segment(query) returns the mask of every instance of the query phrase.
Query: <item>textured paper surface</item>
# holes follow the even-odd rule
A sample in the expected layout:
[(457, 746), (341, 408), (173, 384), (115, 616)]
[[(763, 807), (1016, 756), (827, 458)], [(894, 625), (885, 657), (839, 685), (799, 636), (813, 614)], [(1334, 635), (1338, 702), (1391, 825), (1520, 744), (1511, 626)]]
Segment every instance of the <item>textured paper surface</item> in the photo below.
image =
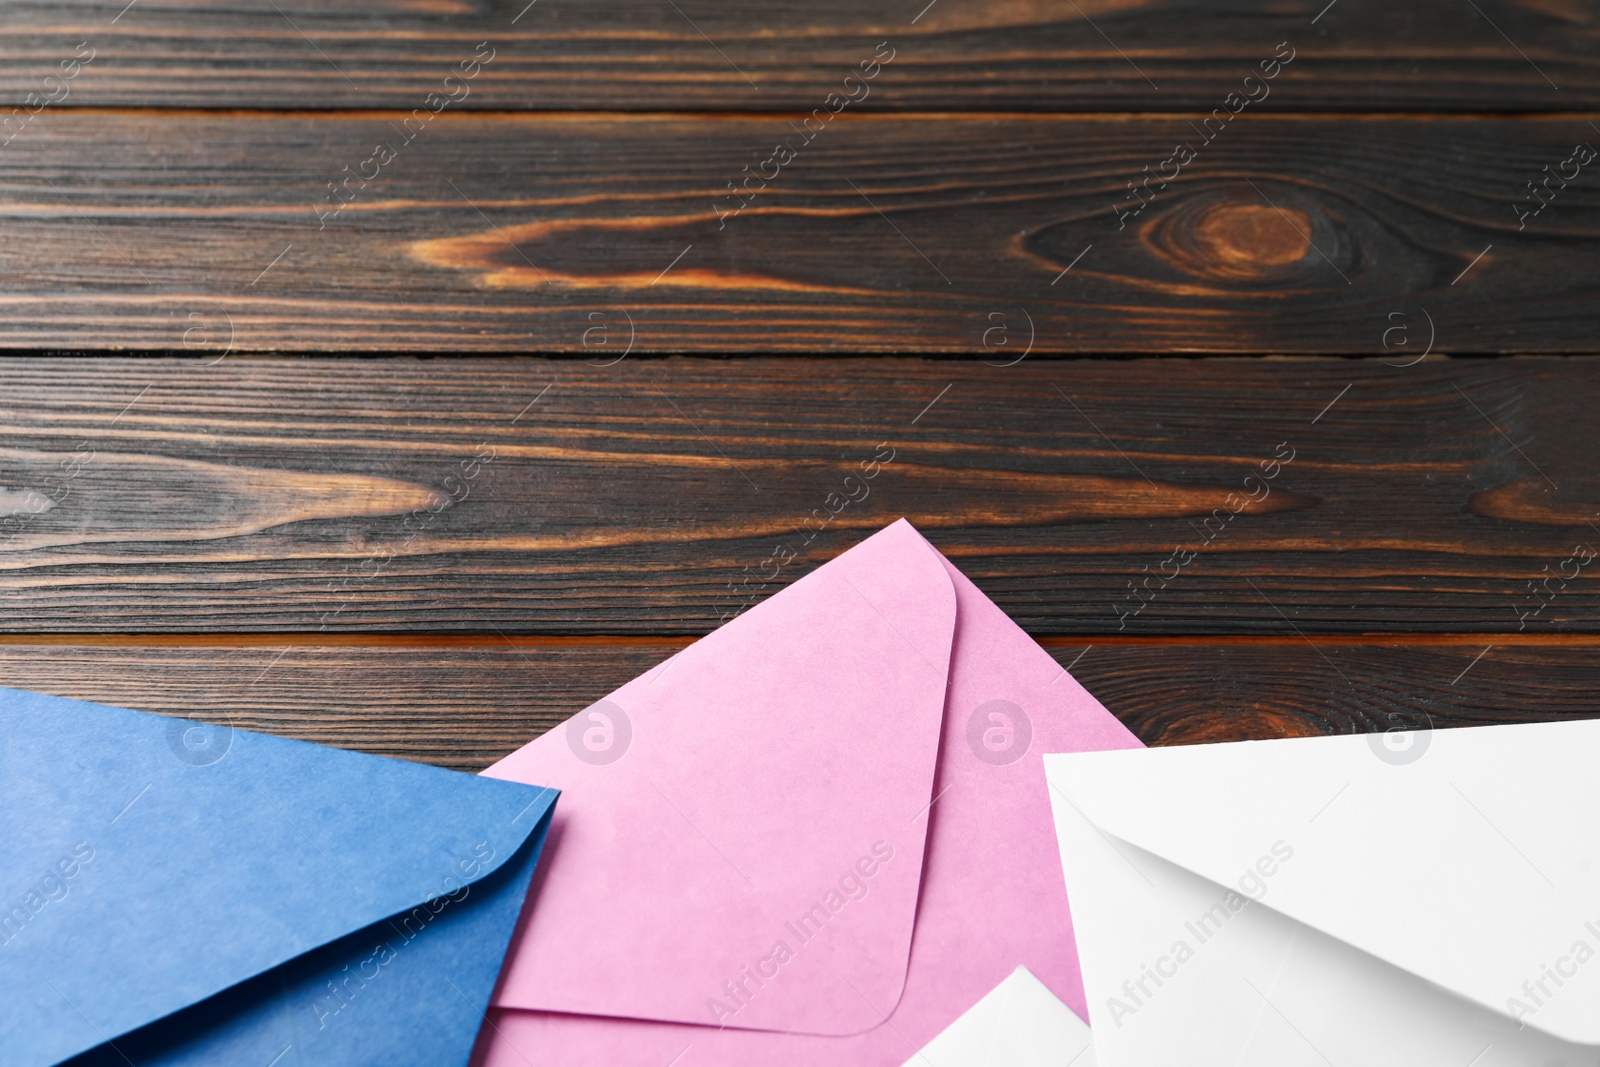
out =
[(1198, 1064), (1334, 1063), (1490, 1066), (1594, 1063), (1596, 1038), (1600, 1036), (1600, 914), (1595, 911), (1600, 790), (1589, 768), (1600, 747), (1600, 722), (1585, 721), (1381, 735), (1308, 738), (1149, 750), (1046, 757), (1101, 1063), (1127, 1066), (1170, 1062), (1205, 1032), (1204, 1052), (1182, 1053)]
[[(556, 730), (490, 770), (570, 786), (555, 820), (550, 857), (536, 883), (531, 915), (497, 1004), (541, 1003), (512, 982), (523, 959), (540, 959), (538, 938), (547, 900), (569, 899), (571, 921), (627, 924), (639, 949), (620, 960), (566, 955), (550, 979), (563, 984), (558, 1011), (501, 1010), (483, 1062), (500, 1067), (545, 1059), (568, 1066), (842, 1065), (896, 1067), (1022, 965), (1079, 1014), (1085, 1009), (1040, 759), (1041, 751), (1137, 745), (1138, 741), (906, 522), (879, 533), (596, 705), (626, 708), (634, 735), (629, 750), (612, 764), (589, 766)], [(799, 900), (820, 898), (873, 840), (892, 842), (896, 854), (874, 877), (902, 871), (913, 878), (910, 894), (871, 892), (835, 915), (896, 930), (910, 923), (910, 948), (901, 956), (856, 951), (856, 929), (832, 925), (804, 945), (784, 932), (791, 910), (702, 913), (682, 887), (715, 877), (736, 888), (739, 878), (694, 830), (679, 834), (642, 864), (645, 870), (684, 868), (681, 880), (661, 875), (646, 899), (629, 892), (637, 853), (595, 851), (568, 867), (565, 835), (583, 833), (618, 842), (633, 808), (577, 784), (625, 768), (618, 782), (673, 781), (672, 802), (759, 884), (791, 884)], [(736, 721), (768, 743), (810, 732), (803, 771), (839, 794), (827, 807), (839, 842), (819, 857), (804, 809), (759, 842), (733, 831), (743, 807), (726, 801), (764, 772), (742, 752), (675, 729), (709, 709), (708, 692), (733, 707), (762, 708)], [(830, 952), (826, 965), (799, 971), (784, 963), (760, 987), (746, 980), (746, 1006), (720, 1030), (706, 1001), (732, 1002), (723, 983), (740, 978), (740, 965), (759, 967), (774, 940), (788, 937), (798, 962)], [(699, 1024), (665, 1022), (618, 1010), (617, 983), (667, 988)], [(679, 717), (659, 745), (684, 742), (692, 775), (662, 780), (656, 750), (642, 747), (657, 707), (671, 707)], [(793, 668), (803, 662), (876, 700), (845, 716), (816, 705), (814, 683)], [(692, 970), (676, 965), (675, 946), (704, 937), (726, 950), (727, 966)], [(923, 786), (912, 772), (887, 773), (899, 753), (935, 751)], [(954, 598), (954, 639), (942, 660), (934, 640)], [(887, 700), (884, 679), (904, 680), (918, 697)], [(881, 821), (852, 826), (852, 811), (874, 812)], [(748, 847), (770, 848), (771, 862), (758, 865)], [(926, 835), (925, 854), (899, 843)], [(766, 1031), (736, 1024), (759, 1016)], [(722, 684), (737, 668), (740, 688)], [(780, 658), (770, 648), (802, 649)]]
[[(231, 1050), (242, 1051), (228, 1019), (259, 1037), (248, 1052), (267, 1051), (263, 1065), (292, 1043), (320, 1042), (322, 1064), (368, 1062), (388, 1048), (435, 1053), (438, 1064), (466, 1061), (519, 911), (556, 792), (194, 722), (11, 690), (0, 690), (0, 803), (7, 841), (0, 862), (0, 1062), (44, 1065), (107, 1042), (270, 971), (275, 978), (206, 1011), (207, 1024), (178, 1015), (183, 1033), (205, 1031)], [(274, 969), (364, 930), (362, 936), (288, 972)], [(328, 999), (327, 980), (347, 981), (346, 963), (359, 973), (340, 998)], [(392, 959), (374, 960), (383, 938), (395, 942)], [(150, 1049), (167, 1048), (161, 1035), (146, 1035)], [(205, 1049), (183, 1055), (205, 1062)]]

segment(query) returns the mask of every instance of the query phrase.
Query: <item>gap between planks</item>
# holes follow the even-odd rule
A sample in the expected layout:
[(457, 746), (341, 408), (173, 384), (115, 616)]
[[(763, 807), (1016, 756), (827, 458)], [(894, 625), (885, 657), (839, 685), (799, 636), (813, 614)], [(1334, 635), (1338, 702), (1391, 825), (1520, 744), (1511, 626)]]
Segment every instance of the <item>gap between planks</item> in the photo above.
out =
[[(531, 108), (475, 108), (449, 111), (451, 119), (485, 121), (529, 118), (580, 123), (614, 119), (654, 122), (798, 120), (813, 114), (802, 107), (769, 110), (747, 109), (672, 109), (619, 107), (575, 109)], [(1194, 119), (1194, 111), (1127, 109), (1087, 111), (1065, 106), (1052, 110), (918, 108), (885, 106), (878, 111), (838, 112), (831, 121), (892, 122), (909, 118), (942, 121), (1069, 121), (1125, 122), (1130, 120), (1185, 121)], [(163, 116), (167, 117), (374, 120), (404, 118), (412, 114), (405, 108), (229, 106), (84, 105), (60, 107), (59, 112), (87, 116)], [(1286, 110), (1270, 112), (1272, 118), (1315, 121), (1471, 121), (1500, 120), (1587, 121), (1594, 115), (1592, 110), (1551, 108), (1547, 109), (1496, 110), (1485, 108), (1471, 111), (1403, 110)]]
[[(629, 647), (685, 648), (700, 639), (692, 635), (514, 635), (467, 633), (349, 633), (295, 632), (231, 633), (54, 633), (0, 633), (0, 646), (137, 647), (166, 648), (203, 647), (209, 648), (264, 647), (542, 648)], [(1320, 646), (1412, 646), (1433, 647), (1472, 646), (1600, 647), (1600, 633), (1538, 634), (1514, 633), (1447, 633), (1376, 632), (1359, 634), (1209, 635), (1136, 635), (1112, 634), (1048, 635), (1034, 638), (1042, 646), (1051, 649), (1097, 646), (1238, 646), (1257, 647), (1298, 646), (1308, 642)]]

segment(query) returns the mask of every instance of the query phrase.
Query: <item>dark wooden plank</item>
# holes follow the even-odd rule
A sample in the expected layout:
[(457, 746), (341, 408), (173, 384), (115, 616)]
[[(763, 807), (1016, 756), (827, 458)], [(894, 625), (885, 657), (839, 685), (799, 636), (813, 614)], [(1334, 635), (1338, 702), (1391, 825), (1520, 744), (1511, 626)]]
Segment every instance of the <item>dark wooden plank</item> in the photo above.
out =
[[(236, 648), (2, 646), (0, 660), (5, 684), (474, 771), (481, 769), (670, 654), (670, 647), (432, 649), (307, 646)], [(1431, 726), (1437, 728), (1592, 716), (1600, 672), (1600, 647), (1497, 646), (1478, 659), (1482, 648), (1354, 645), (1327, 648), (1189, 644), (1054, 650), (1063, 664), (1076, 660), (1072, 673), (1148, 744), (1179, 744)]]
[(627, 647), (536, 649), (502, 647), (453, 649), (331, 647), (171, 648), (0, 646), (3, 685), (166, 714), (477, 772), (671, 654), (672, 648)]
[[(1525, 184), (1597, 135), (1581, 117), (1422, 120), (1241, 117), (1205, 145), (1188, 118), (838, 118), (737, 216), (725, 185), (798, 129), (786, 118), (439, 116), (334, 215), (327, 184), (364, 168), (377, 143), (401, 142), (395, 115), (234, 115), (56, 112), (44, 113), (7, 148), (0, 197), (0, 346), (250, 350), (569, 351), (601, 360), (632, 350), (955, 351), (1009, 360), (1025, 352), (1370, 353), (1409, 359), (1431, 341), (1435, 352), (1557, 352), (1589, 350), (1600, 327), (1600, 161), (1593, 162), (1519, 231)], [(1130, 180), (1160, 166), (1180, 140), (1201, 152), (1174, 181), (1134, 218)]]
[(6, 5), (7, 32), (0, 42), (0, 94), (16, 103), (33, 93), (60, 94), (41, 80), (81, 42), (96, 49), (94, 62), (70, 87), (67, 104), (226, 107), (417, 107), (483, 41), (496, 51), (459, 105), (466, 108), (662, 108), (810, 110), (885, 40), (895, 55), (862, 104), (868, 108), (1142, 110), (1208, 109), (1284, 40), (1297, 55), (1281, 84), (1283, 98), (1319, 107), (1365, 110), (1593, 108), (1600, 99), (1600, 22), (1589, 5), (1561, 0), (1480, 0), (1475, 4), (1398, 4), (1381, 0), (1232, 0), (1085, 0), (1081, 3), (908, 0), (864, 5), (845, 0), (779, 6), (739, 0), (690, 0), (676, 5), (628, 0), (529, 3), (525, 0), (385, 0), (377, 3), (289, 1), (261, 5), (222, 0), (125, 5), (126, 0), (61, 4), (27, 0)]
[(1574, 359), (1436, 360), (1403, 369), (1377, 360), (970, 362), (901, 359), (625, 360), (605, 368), (567, 360), (226, 360), (0, 361), (0, 628), (9, 631), (449, 631), (516, 634), (700, 634), (900, 516), (908, 516), (1030, 631), (1042, 635), (1376, 632), (1600, 632), (1600, 600), (1592, 595), (1600, 487), (1591, 441), (1600, 365)]
[[(1334, 733), (1376, 733), (1396, 729), (1425, 729), (1596, 717), (1600, 711), (1592, 695), (1600, 676), (1600, 648), (1527, 645), (1307, 645), (1196, 645), (1092, 648), (1072, 669), (1072, 674), (1147, 744), (1191, 744)], [(1081, 654), (1081, 650), (1054, 650), (1065, 664)]]

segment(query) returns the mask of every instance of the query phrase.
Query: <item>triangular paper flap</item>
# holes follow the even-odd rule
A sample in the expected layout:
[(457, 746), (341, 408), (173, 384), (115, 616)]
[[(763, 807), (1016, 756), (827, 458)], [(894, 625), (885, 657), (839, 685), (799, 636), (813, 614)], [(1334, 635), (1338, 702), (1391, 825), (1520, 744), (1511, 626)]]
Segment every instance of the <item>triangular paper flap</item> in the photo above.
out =
[[(861, 1034), (841, 1037), (680, 1024), (590, 1014), (508, 1010), (490, 1013), (494, 1024), (481, 1067), (528, 1067), (528, 1060), (558, 1064), (631, 1064), (688, 1067), (816, 1067), (822, 1065), (898, 1064), (988, 993), (1021, 963), (1081, 1018), (1087, 1015), (1040, 754), (1139, 745), (1138, 741), (1052, 658), (949, 562), (941, 559), (957, 596), (957, 617), (934, 802), (917, 818), (930, 826), (904, 993), (895, 1004), (879, 1003), (887, 1021)], [(540, 868), (547, 886), (593, 872), (561, 864), (560, 846), (552, 836), (552, 861)], [(581, 961), (570, 961), (564, 972), (571, 981), (604, 996), (607, 971), (584, 972)], [(627, 871), (625, 855), (604, 858), (619, 878)], [(652, 973), (662, 984), (678, 981), (678, 971), (670, 967)], [(1062, 661), (1077, 660), (1081, 650), (1067, 650)], [(532, 908), (544, 904), (536, 885)], [(666, 686), (675, 676), (670, 672), (655, 683)], [(780, 991), (774, 982), (756, 996)]]
[(875, 535), (485, 772), (559, 787), (567, 792), (552, 832), (551, 856), (496, 1002), (499, 1006), (825, 1034), (849, 1034), (880, 1025), (903, 988), (919, 888), (955, 617), (955, 594), (941, 557), (904, 521)]
[(0, 1008), (0, 1045), (20, 1063), (51, 1063), (187, 1006), (333, 940), (483, 878), (518, 850), (555, 798), (555, 793), (420, 765), (189, 721), (12, 690), (0, 690), (0, 802), (6, 841), (0, 862), (0, 987), (12, 991)]
[(1600, 802), (1600, 720), (1357, 736), (1347, 735), (1045, 757), (1051, 787), (1103, 833), (1133, 844), (1477, 1003), (1568, 1041), (1600, 1045)]
[(430, 1067), (465, 1067), (474, 1049), (506, 949), (523, 906), (549, 818), (547, 810), (534, 833), (509, 860), (492, 873), (446, 897), (439, 898), (334, 941), (179, 1012), (72, 1059), (65, 1067), (207, 1067), (242, 1064), (257, 1067), (368, 1067), (375, 1064), (415, 1064)]
[(1595, 1064), (1595, 1053), (1515, 1022), (1267, 906), (1251, 904), (1233, 890), (1104, 832), (1087, 821), (1053, 790), (1062, 864), (1075, 915), (1097, 1053), (1102, 1061), (1130, 1067), (1169, 1067), (1174, 1064), (1240, 1067), (1567, 1067)]

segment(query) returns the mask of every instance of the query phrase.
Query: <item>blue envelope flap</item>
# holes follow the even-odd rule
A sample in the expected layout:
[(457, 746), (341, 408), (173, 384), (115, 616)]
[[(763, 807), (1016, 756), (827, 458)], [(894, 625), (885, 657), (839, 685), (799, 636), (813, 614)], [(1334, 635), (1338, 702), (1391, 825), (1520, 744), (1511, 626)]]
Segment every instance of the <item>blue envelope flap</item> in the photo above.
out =
[(0, 1064), (52, 1064), (186, 1007), (319, 947), (484, 879), (520, 850), (556, 799), (555, 791), (237, 730), (0, 688), (0, 980)]

